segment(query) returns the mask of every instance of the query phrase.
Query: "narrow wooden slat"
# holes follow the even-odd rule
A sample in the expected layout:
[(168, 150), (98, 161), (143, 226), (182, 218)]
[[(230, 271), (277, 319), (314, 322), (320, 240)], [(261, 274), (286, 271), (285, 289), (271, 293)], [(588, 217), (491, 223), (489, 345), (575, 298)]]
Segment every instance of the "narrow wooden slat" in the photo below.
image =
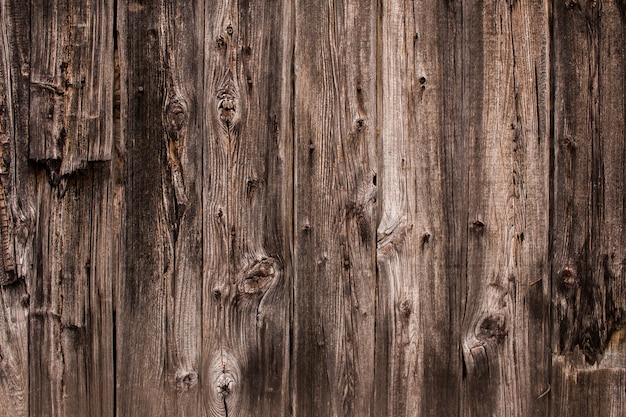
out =
[(459, 352), (459, 284), (464, 265), (455, 246), (465, 234), (455, 222), (461, 212), (455, 204), (465, 189), (465, 172), (459, 172), (460, 163), (449, 164), (447, 159), (457, 151), (456, 132), (460, 107), (447, 97), (460, 97), (460, 73), (454, 63), (460, 42), (455, 25), (460, 25), (460, 8), (453, 4), (423, 1), (413, 2), (392, 1), (382, 3), (382, 55), (380, 71), (382, 75), (381, 122), (381, 165), (379, 173), (381, 218), (378, 233), (377, 253), (379, 277), (379, 300), (377, 310), (376, 412), (371, 415), (408, 416), (459, 415), (461, 370)]
[(24, 7), (16, 1), (2, 1), (0, 6), (0, 180), (2, 192), (0, 197), (3, 201), (2, 230), (2, 265), (0, 271), (0, 382), (0, 417), (24, 417), (29, 415), (28, 317), (29, 299), (27, 280), (31, 270), (30, 260), (32, 255), (32, 212), (27, 202), (33, 195), (27, 191), (31, 184), (27, 164), (23, 163), (28, 155), (28, 143), (24, 140), (28, 134), (28, 74), (25, 70), (29, 53), (29, 7)]
[(376, 101), (377, 1), (354, 2), (338, 0), (326, 2), (295, 1), (295, 115), (294, 119), (295, 143), (294, 298), (292, 378), (293, 388), (293, 412), (295, 416), (370, 416), (373, 411), (376, 272), (375, 268), (377, 167), (376, 160)]
[(165, 288), (167, 302), (165, 315), (166, 325), (166, 360), (164, 380), (167, 394), (165, 416), (202, 416), (200, 396), (202, 384), (198, 377), (201, 370), (202, 330), (201, 314), (203, 243), (202, 191), (203, 175), (202, 161), (204, 114), (203, 61), (202, 57), (204, 41), (204, 1), (169, 1), (163, 3), (161, 26), (159, 30), (161, 52), (165, 68), (164, 98), (161, 120), (165, 131), (164, 146), (167, 157), (164, 179), (164, 206), (169, 230), (165, 240), (167, 259), (165, 275), (168, 282)]
[(547, 6), (540, 2), (471, 2), (464, 3), (464, 69), (463, 124), (466, 140), (468, 164), (468, 267), (464, 295), (462, 342), (465, 375), (462, 388), (462, 414), (469, 416), (517, 416), (546, 415), (549, 401), (540, 395), (548, 386), (549, 307), (548, 251), (549, 163), (548, 37), (549, 31)]
[(626, 8), (621, 1), (583, 1), (554, 4), (554, 41), (555, 89), (553, 269), (553, 384), (554, 388), (553, 415), (574, 416), (623, 416), (626, 360), (623, 325), (626, 308), (626, 284), (624, 280), (625, 248), (624, 226), (626, 222), (625, 177), (626, 140), (625, 135), (626, 106), (625, 67), (626, 62), (625, 35)]
[(289, 362), (292, 271), (290, 246), (292, 222), (292, 161), (291, 58), (293, 41), (290, 3), (286, 1), (250, 1), (211, 5), (206, 7), (205, 97), (207, 129), (204, 153), (205, 181), (204, 192), (205, 228), (203, 314), (205, 319), (203, 330), (203, 390), (205, 407), (209, 415), (229, 416), (240, 415), (289, 415)]
[(161, 4), (145, 5), (134, 2), (120, 1), (118, 11), (121, 88), (121, 146), (124, 165), (122, 198), (124, 214), (122, 234), (123, 243), (120, 255), (123, 264), (116, 285), (116, 415), (120, 417), (142, 415), (165, 416), (165, 402), (167, 398), (167, 319), (165, 315), (172, 282), (171, 276), (173, 268), (171, 243), (173, 228), (168, 218), (168, 204), (172, 203), (166, 193), (171, 183), (167, 175), (168, 165), (167, 140), (163, 120), (165, 74), (161, 43), (164, 39), (161, 30), (163, 9)]
[(64, 175), (83, 167), (87, 161), (110, 160), (113, 142), (112, 138), (113, 34), (113, 0), (97, 0), (85, 1), (65, 0), (61, 1), (33, 0), (31, 4), (31, 76), (30, 91), (31, 95), (30, 118), (30, 158), (39, 161), (58, 160), (48, 167), (60, 175)]

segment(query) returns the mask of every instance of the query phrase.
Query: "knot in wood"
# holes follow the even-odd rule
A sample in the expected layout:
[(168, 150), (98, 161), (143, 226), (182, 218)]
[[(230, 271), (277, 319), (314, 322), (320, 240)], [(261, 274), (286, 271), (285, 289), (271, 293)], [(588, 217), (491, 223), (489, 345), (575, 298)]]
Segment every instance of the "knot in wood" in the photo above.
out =
[(562, 286), (566, 288), (566, 289), (570, 289), (575, 287), (577, 283), (577, 273), (573, 268), (568, 266), (561, 269), (558, 273)]
[(217, 393), (220, 398), (224, 398), (230, 395), (233, 391), (235, 381), (233, 377), (229, 373), (225, 372), (218, 376), (216, 381), (216, 385)]
[(198, 381), (198, 376), (197, 372), (193, 371), (178, 371), (176, 377), (176, 388), (178, 392), (183, 392), (187, 391), (196, 385)]
[(402, 317), (408, 318), (410, 315), (412, 311), (412, 304), (411, 300), (405, 299), (400, 303), (399, 307), (399, 311)]
[(222, 93), (219, 97), (218, 108), (220, 120), (227, 125), (231, 125), (233, 121), (236, 111), (235, 98), (232, 94), (226, 93)]
[(479, 220), (477, 220), (473, 222), (471, 227), (474, 233), (478, 235), (482, 235), (484, 232), (486, 228), (486, 224)]
[(175, 99), (167, 105), (166, 110), (166, 129), (169, 135), (174, 139), (178, 139), (179, 135), (186, 123), (187, 117), (187, 107), (185, 103), (182, 99)]
[(268, 257), (264, 257), (260, 259), (253, 261), (243, 272), (239, 285), (239, 292), (250, 294), (261, 293), (267, 290), (276, 276), (276, 271), (278, 268), (278, 263), (274, 258)]
[(484, 318), (480, 323), (477, 333), (477, 337), (480, 341), (485, 342), (492, 341), (498, 343), (502, 343), (508, 334), (505, 315), (501, 313), (495, 313)]

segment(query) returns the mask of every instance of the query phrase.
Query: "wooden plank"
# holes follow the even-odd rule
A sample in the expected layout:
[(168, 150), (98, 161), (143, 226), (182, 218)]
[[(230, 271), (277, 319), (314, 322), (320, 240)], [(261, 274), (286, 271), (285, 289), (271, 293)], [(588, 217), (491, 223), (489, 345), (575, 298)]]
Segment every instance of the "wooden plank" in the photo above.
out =
[(58, 160), (48, 167), (59, 175), (65, 175), (85, 166), (86, 161), (110, 160), (113, 142), (112, 135), (113, 36), (113, 0), (93, 0), (87, 1), (65, 0), (61, 1), (31, 0), (31, 67), (30, 145), (30, 158), (39, 161)]
[[(44, 165), (30, 166), (24, 162), (26, 134), (16, 142), (16, 169), (17, 215), (19, 222), (17, 248), (18, 266), (27, 280), (31, 297), (29, 334), (30, 410), (31, 415), (113, 415), (113, 388), (112, 277), (110, 271), (110, 240), (96, 234), (97, 227), (110, 227), (108, 186), (110, 177), (107, 164), (87, 166), (85, 162), (109, 159), (112, 134), (112, 47), (113, 11), (112, 2), (98, 2), (94, 15), (89, 4), (31, 2), (30, 41), (30, 107), (28, 156)], [(81, 167), (87, 171), (71, 178), (66, 175)], [(30, 228), (36, 224), (31, 249), (24, 246), (30, 243)], [(36, 220), (29, 218), (31, 209), (38, 215)]]
[(377, 165), (376, 160), (376, 103), (377, 1), (331, 1), (324, 3), (295, 1), (295, 115), (294, 120), (295, 142), (294, 298), (292, 378), (293, 388), (293, 415), (298, 416), (367, 416), (373, 414), (376, 273), (375, 259), (377, 211), (376, 206)]
[[(553, 384), (555, 388), (552, 415), (577, 416), (623, 415), (626, 359), (623, 330), (626, 307), (626, 284), (624, 280), (626, 205), (624, 198), (626, 145), (625, 137), (626, 103), (625, 71), (626, 53), (624, 48), (626, 12), (623, 2), (615, 1), (598, 2), (583, 1), (554, 5), (555, 96), (554, 173), (553, 318)], [(590, 406), (581, 403), (580, 398), (591, 399)]]
[(212, 416), (289, 415), (289, 372), (292, 275), (290, 242), (292, 231), (292, 115), (291, 104), (293, 35), (291, 6), (289, 1), (231, 1), (206, 7), (205, 79), (206, 135), (204, 154), (205, 183), (203, 190), (205, 226), (203, 312), (203, 372), (200, 378), (208, 384), (203, 387), (205, 411)]
[(204, 3), (200, 1), (171, 1), (163, 3), (161, 26), (159, 30), (161, 53), (165, 66), (165, 81), (164, 102), (162, 106), (162, 121), (166, 135), (164, 139), (167, 164), (164, 170), (164, 193), (163, 202), (169, 233), (165, 234), (165, 250), (167, 254), (165, 295), (167, 300), (165, 316), (166, 326), (166, 344), (165, 385), (168, 395), (165, 405), (165, 416), (202, 416), (198, 375), (201, 371), (202, 331), (201, 309), (202, 305), (203, 236), (202, 192), (203, 176), (202, 158), (204, 131), (204, 79), (202, 54), (204, 50)]
[(464, 3), (464, 100), (463, 123), (468, 157), (468, 268), (464, 291), (462, 342), (465, 376), (462, 386), (462, 415), (530, 416), (547, 414), (548, 401), (542, 394), (548, 387), (549, 306), (548, 251), (549, 164), (548, 35), (548, 11), (545, 3), (528, 1), (506, 2), (492, 1)]
[(39, 168), (37, 196), (39, 218), (35, 242), (35, 257), (38, 261), (29, 286), (31, 291), (30, 328), (30, 409), (32, 414), (44, 416), (53, 415), (65, 416), (80, 415), (113, 416), (113, 355), (111, 241), (103, 233), (111, 228), (108, 164), (98, 166), (57, 186), (52, 184), (43, 168)]
[(419, 1), (412, 3), (393, 1), (382, 3), (382, 55), (380, 71), (382, 75), (380, 162), (379, 176), (381, 220), (378, 229), (378, 297), (376, 333), (376, 412), (371, 415), (406, 416), (459, 415), (461, 368), (458, 345), (459, 335), (459, 277), (463, 272), (464, 262), (458, 246), (465, 234), (465, 225), (456, 221), (464, 216), (461, 197), (465, 194), (466, 176), (458, 150), (460, 106), (447, 97), (461, 97), (459, 62), (460, 37), (456, 25), (460, 26), (461, 8), (453, 3)]
[(26, 162), (28, 155), (28, 143), (24, 140), (28, 134), (28, 111), (29, 97), (28, 92), (29, 22), (30, 9), (15, 1), (2, 1), (0, 5), (0, 161), (0, 182), (2, 205), (2, 265), (0, 272), (0, 382), (0, 417), (16, 416), (24, 417), (29, 415), (28, 323), (29, 295), (27, 285), (32, 256), (32, 211), (27, 201), (33, 195), (29, 191), (29, 175), (24, 172), (30, 168)]
[(122, 0), (118, 3), (119, 51), (121, 81), (120, 130), (120, 144), (124, 183), (121, 196), (124, 214), (120, 259), (123, 265), (116, 283), (116, 416), (150, 415), (157, 417), (166, 415), (166, 401), (170, 400), (167, 340), (168, 320), (166, 313), (171, 293), (172, 275), (175, 266), (172, 247), (174, 223), (168, 216), (170, 212), (171, 182), (168, 174), (169, 146), (163, 109), (166, 103), (165, 86), (166, 77), (162, 51), (164, 42), (162, 29), (163, 7), (161, 3), (150, 6)]

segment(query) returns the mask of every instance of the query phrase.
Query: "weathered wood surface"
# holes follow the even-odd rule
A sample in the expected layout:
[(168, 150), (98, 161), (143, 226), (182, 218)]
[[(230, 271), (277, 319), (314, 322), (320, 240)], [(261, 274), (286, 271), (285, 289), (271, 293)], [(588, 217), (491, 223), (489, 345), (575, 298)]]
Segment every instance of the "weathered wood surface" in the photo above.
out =
[(623, 416), (626, 411), (626, 236), (626, 5), (623, 0), (579, 1), (430, 0), (226, 1), (0, 0), (0, 416), (545, 416)]
[(376, 271), (375, 265), (377, 168), (376, 163), (376, 37), (377, 7), (375, 1), (353, 2), (333, 1), (323, 4), (298, 0), (295, 5), (295, 64), (294, 139), (295, 143), (294, 296), (292, 377), (293, 381), (293, 411), (296, 416), (315, 415), (321, 416), (368, 415), (373, 414)]
[(461, 8), (453, 4), (393, 1), (382, 3), (381, 50), (382, 93), (380, 120), (381, 132), (378, 183), (380, 217), (377, 242), (378, 288), (376, 335), (376, 415), (409, 416), (459, 415), (459, 401), (449, 401), (459, 397), (462, 369), (459, 354), (459, 298), (465, 262), (460, 243), (467, 234), (465, 222), (466, 172), (457, 168), (465, 165), (456, 154), (460, 149), (458, 124), (461, 106), (448, 97), (461, 96), (461, 67), (457, 65), (461, 33), (456, 26), (461, 20)]
[(293, 276), (292, 257), (290, 248), (292, 229), (292, 166), (293, 160), (291, 87), (292, 83), (291, 63), (293, 46), (290, 3), (282, 0), (256, 0), (244, 2), (227, 1), (205, 9), (204, 64), (204, 116), (206, 124), (203, 155), (204, 258), (202, 302), (203, 326), (201, 382), (204, 412), (211, 416), (289, 415), (289, 388), (291, 292)]
[(553, 203), (552, 222), (553, 249), (552, 268), (553, 324), (552, 347), (553, 414), (568, 416), (587, 416), (594, 415), (621, 416), (625, 414), (626, 382), (626, 347), (623, 327), (626, 314), (626, 239), (624, 233), (626, 225), (626, 86), (625, 82), (626, 42), (626, 4), (621, 1), (583, 1), (554, 5), (554, 78), (562, 82), (555, 82)]
[(531, 416), (547, 414), (549, 399), (541, 395), (549, 386), (549, 235), (549, 140), (548, 11), (546, 3), (522, 0), (517, 2), (481, 1), (464, 3), (463, 63), (464, 95), (462, 125), (468, 168), (467, 196), (468, 204), (467, 270), (462, 295), (464, 302), (461, 335), (465, 376), (461, 395), (463, 415)]

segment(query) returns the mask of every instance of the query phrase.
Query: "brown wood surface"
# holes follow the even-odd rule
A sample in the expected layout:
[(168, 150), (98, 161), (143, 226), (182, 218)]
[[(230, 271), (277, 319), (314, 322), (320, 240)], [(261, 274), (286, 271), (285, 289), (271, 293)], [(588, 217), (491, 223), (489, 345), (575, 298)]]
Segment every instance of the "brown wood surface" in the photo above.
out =
[(548, 9), (542, 2), (524, 1), (511, 2), (489, 1), (464, 3), (464, 48), (463, 63), (464, 95), (462, 123), (468, 160), (467, 269), (463, 291), (464, 304), (461, 335), (465, 376), (462, 386), (462, 415), (542, 416), (548, 413), (549, 400), (541, 394), (549, 387), (549, 251), (549, 142)]
[(622, 0), (515, 1), (239, 0), (143, 0), (0, 0), (0, 416), (312, 416), (515, 416), (622, 417), (626, 411), (626, 33), (626, 3)]
[(292, 383), (293, 387), (293, 413), (297, 416), (358, 416), (373, 414), (376, 271), (375, 267), (377, 174), (376, 153), (376, 42), (377, 6), (375, 1), (364, 2), (332, 1), (324, 4), (298, 0), (295, 4), (295, 60), (294, 139), (295, 143), (294, 294)]
[(626, 224), (626, 130), (625, 41), (626, 5), (619, 1), (554, 4), (554, 78), (562, 82), (555, 82), (553, 207), (552, 211), (553, 256), (552, 265), (553, 324), (552, 342), (554, 355), (552, 363), (554, 392), (552, 409), (553, 415), (574, 416), (602, 415), (615, 416), (624, 414), (626, 350), (623, 327), (626, 310), (626, 284), (624, 270), (626, 265), (624, 228)]
[[(0, 3), (0, 128), (0, 183), (4, 192), (0, 195), (6, 208), (6, 220), (2, 222), (1, 236), (3, 243), (0, 274), (0, 405), (0, 417), (24, 417), (29, 415), (29, 315), (29, 294), (25, 279), (30, 273), (29, 263), (32, 258), (32, 222), (35, 214), (29, 203), (31, 185), (28, 164), (28, 142), (17, 142), (16, 137), (26, 138), (28, 134), (28, 109), (29, 97), (28, 72), (24, 71), (30, 49), (29, 38), (29, 7), (18, 7), (18, 2), (8, 1)], [(5, 240), (14, 253), (7, 253)]]
[(202, 379), (203, 412), (211, 416), (289, 415), (290, 324), (293, 271), (290, 247), (292, 224), (292, 157), (291, 56), (293, 47), (290, 4), (286, 1), (260, 1), (227, 1), (205, 9), (204, 64), (204, 89), (203, 96), (206, 131), (204, 137), (203, 164), (205, 180), (202, 187), (204, 206), (203, 284), (202, 299), (203, 324)]
[(460, 107), (446, 98), (446, 94), (459, 95), (461, 85), (460, 68), (455, 66), (455, 49), (441, 46), (459, 44), (461, 35), (448, 24), (459, 20), (461, 9), (451, 4), (434, 4), (429, 8), (425, 2), (395, 2), (383, 2), (382, 18), (381, 71), (382, 92), (380, 121), (382, 138), (379, 144), (379, 217), (377, 250), (378, 272), (378, 296), (376, 336), (376, 415), (413, 416), (458, 415), (459, 411), (459, 394), (462, 371), (459, 354), (459, 303), (460, 277), (463, 272), (463, 255), (457, 252), (455, 234), (459, 240), (467, 234), (456, 221), (463, 217), (463, 208), (457, 205), (459, 197), (465, 197), (465, 172), (455, 173), (445, 158), (458, 150), (456, 125)]

